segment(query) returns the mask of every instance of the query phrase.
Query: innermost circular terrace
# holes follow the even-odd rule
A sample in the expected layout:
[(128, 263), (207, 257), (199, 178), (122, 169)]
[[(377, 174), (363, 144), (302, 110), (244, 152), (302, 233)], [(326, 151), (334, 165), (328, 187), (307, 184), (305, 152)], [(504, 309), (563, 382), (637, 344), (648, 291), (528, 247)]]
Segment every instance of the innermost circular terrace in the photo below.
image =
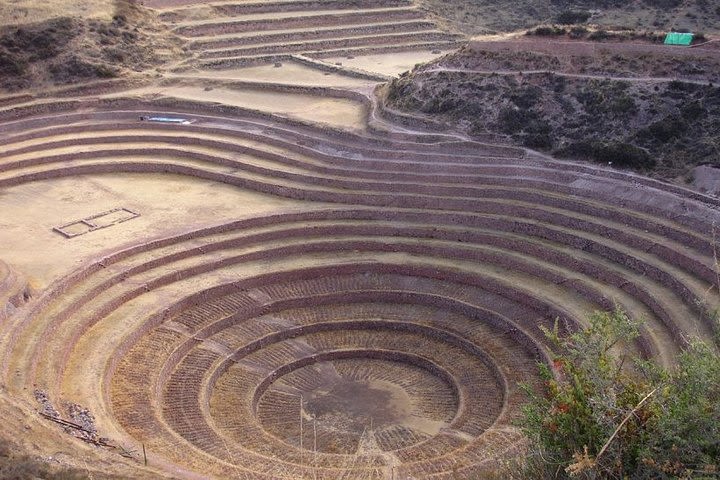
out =
[[(280, 377), (263, 393), (258, 404), (258, 418), (268, 432), (293, 446), (330, 453), (354, 454), (364, 450), (387, 451), (409, 446), (437, 435), (442, 428), (448, 427), (457, 413), (459, 400), (456, 387), (449, 378), (441, 378), (436, 374), (442, 370), (433, 365), (428, 369), (420, 365), (422, 358), (411, 355), (385, 354), (376, 351), (339, 354), (340, 358), (304, 365)], [(297, 409), (278, 409), (278, 397), (296, 396)], [(432, 405), (438, 407), (433, 413), (423, 410), (422, 405)]]

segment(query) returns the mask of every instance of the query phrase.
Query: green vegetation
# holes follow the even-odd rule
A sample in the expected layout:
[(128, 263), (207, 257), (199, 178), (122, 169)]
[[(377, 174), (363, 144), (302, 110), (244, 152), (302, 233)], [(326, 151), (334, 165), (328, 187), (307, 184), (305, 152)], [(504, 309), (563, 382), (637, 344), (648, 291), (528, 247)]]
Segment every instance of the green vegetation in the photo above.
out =
[[(604, 29), (600, 28), (593, 29), (580, 25), (571, 26), (563, 21), (558, 20), (558, 25), (541, 25), (526, 31), (525, 35), (532, 36), (568, 37), (572, 39), (584, 39), (597, 42), (608, 41), (614, 42), (637, 41), (651, 42), (661, 44), (665, 37), (664, 33), (647, 30), (623, 29)], [(696, 41), (704, 41), (703, 37), (696, 37)]]
[(578, 141), (570, 144), (557, 151), (556, 154), (560, 156), (590, 160), (601, 163), (605, 163), (613, 165), (617, 167), (630, 168), (641, 170), (645, 170), (650, 169), (656, 165), (655, 160), (644, 150), (631, 144), (620, 142), (586, 141)]
[(0, 45), (7, 52), (19, 55), (21, 54), (29, 61), (42, 60), (57, 56), (78, 33), (79, 25), (72, 19), (63, 17), (51, 20), (38, 25), (26, 27), (20, 27), (12, 29), (0, 37)]
[(67, 61), (50, 65), (49, 70), (52, 77), (57, 83), (71, 83), (82, 79), (105, 78), (111, 78), (117, 76), (117, 70), (104, 64), (94, 64), (83, 60), (75, 56), (71, 56)]
[(715, 345), (693, 339), (679, 357), (676, 368), (667, 370), (631, 354), (620, 354), (638, 338), (638, 325), (620, 310), (613, 312), (597, 312), (590, 317), (588, 328), (562, 338), (556, 329), (545, 333), (554, 347), (551, 367), (543, 365), (539, 368), (548, 388), (542, 395), (527, 389), (530, 401), (524, 409), (521, 425), (530, 442), (527, 461), (507, 476), (521, 478), (568, 478), (601, 480), (608, 479), (664, 479), (717, 478), (720, 472), (720, 358)]

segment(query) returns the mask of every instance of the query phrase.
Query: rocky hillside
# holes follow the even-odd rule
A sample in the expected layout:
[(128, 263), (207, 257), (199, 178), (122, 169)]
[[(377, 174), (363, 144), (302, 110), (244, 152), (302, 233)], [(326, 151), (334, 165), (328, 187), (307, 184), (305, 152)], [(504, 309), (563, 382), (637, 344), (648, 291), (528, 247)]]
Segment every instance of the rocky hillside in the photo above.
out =
[(686, 29), (697, 32), (716, 33), (720, 32), (720, 4), (710, 0), (555, 0), (548, 1), (528, 0), (460, 0), (450, 2), (443, 0), (419, 0), (426, 9), (447, 20), (454, 28), (472, 35), (510, 31), (529, 28), (542, 23), (565, 23), (569, 19), (568, 12), (586, 12), (585, 21), (606, 27), (613, 26), (629, 27), (638, 29), (665, 30), (672, 28)]
[(515, 42), (499, 43), (476, 44), (431, 64), (422, 66), (390, 83), (384, 93), (387, 105), (395, 109), (440, 119), (472, 135), (493, 133), (505, 135), (513, 143), (544, 151), (560, 157), (586, 159), (646, 171), (668, 178), (688, 180), (689, 166), (720, 162), (720, 145), (716, 134), (720, 125), (720, 89), (712, 83), (720, 78), (720, 61), (714, 52), (680, 56), (656, 55), (642, 47), (606, 44), (587, 50), (572, 51), (573, 44), (558, 43), (524, 49)]
[(149, 69), (160, 65), (179, 54), (179, 42), (156, 23), (154, 14), (136, 4), (124, 3), (122, 8), (117, 8), (110, 21), (75, 17), (58, 17), (36, 23), (0, 27), (0, 90), (16, 91), (22, 89), (77, 83), (97, 79), (112, 78)]

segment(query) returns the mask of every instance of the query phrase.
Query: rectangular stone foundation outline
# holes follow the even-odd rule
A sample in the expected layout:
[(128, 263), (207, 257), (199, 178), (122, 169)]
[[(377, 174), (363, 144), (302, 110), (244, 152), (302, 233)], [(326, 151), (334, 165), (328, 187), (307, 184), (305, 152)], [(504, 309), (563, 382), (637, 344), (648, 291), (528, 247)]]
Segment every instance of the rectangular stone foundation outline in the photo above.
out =
[[(105, 228), (136, 218), (141, 214), (126, 208), (122, 207), (113, 209), (56, 227), (53, 227), (53, 231), (57, 232), (66, 238), (73, 238), (97, 230)], [(110, 217), (104, 219), (102, 217)]]

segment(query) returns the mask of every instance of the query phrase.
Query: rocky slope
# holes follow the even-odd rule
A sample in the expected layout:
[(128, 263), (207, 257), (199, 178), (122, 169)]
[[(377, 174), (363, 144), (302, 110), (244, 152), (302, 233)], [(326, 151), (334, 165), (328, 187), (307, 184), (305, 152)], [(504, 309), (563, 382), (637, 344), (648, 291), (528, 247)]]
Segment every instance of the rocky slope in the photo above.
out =
[(116, 9), (111, 21), (94, 18), (60, 17), (18, 26), (5, 26), (0, 28), (0, 90), (14, 91), (83, 82), (98, 79), (114, 78), (148, 70), (161, 65), (180, 53), (180, 42), (155, 21), (155, 14), (139, 6), (127, 3)]
[(442, 0), (420, 0), (423, 6), (440, 17), (445, 18), (449, 24), (459, 30), (472, 35), (511, 31), (533, 27), (540, 23), (563, 22), (568, 12), (587, 12), (589, 22), (604, 26), (619, 26), (643, 29), (666, 30), (673, 28), (687, 29), (696, 32), (717, 33), (719, 28), (720, 8), (716, 3), (706, 0), (632, 0), (628, 1), (608, 0), (554, 0), (547, 3), (536, 0), (466, 0), (449, 2)]
[[(384, 92), (388, 106), (402, 111), (420, 113), (442, 120), (475, 136), (491, 133), (505, 135), (513, 143), (545, 151), (561, 157), (586, 159), (649, 171), (667, 178), (686, 178), (691, 165), (720, 162), (716, 133), (720, 115), (720, 89), (714, 85), (720, 70), (715, 52), (687, 56), (688, 50), (653, 53), (654, 47), (604, 44), (592, 45), (558, 42), (530, 48), (530, 42), (484, 43), (479, 42), (457, 53), (416, 69), (389, 84)], [(682, 57), (671, 57), (674, 52), (684, 52)]]

